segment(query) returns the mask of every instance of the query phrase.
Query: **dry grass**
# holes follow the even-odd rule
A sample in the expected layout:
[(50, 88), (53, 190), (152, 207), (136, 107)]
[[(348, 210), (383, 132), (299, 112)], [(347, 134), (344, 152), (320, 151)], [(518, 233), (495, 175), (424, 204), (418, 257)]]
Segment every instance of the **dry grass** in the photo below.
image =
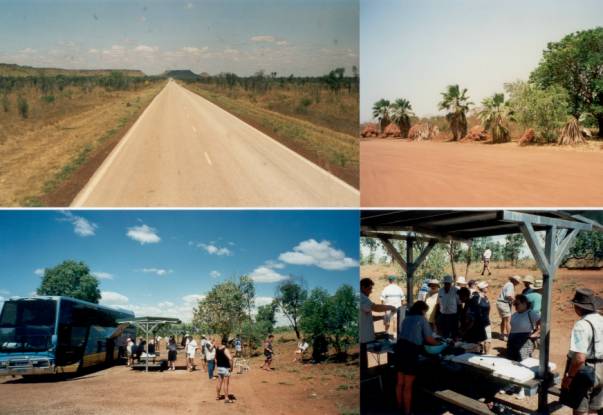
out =
[[(0, 107), (0, 158), (3, 162), (0, 166), (0, 205), (5, 206), (39, 205), (41, 197), (53, 190), (90, 156), (97, 146), (109, 138), (151, 101), (163, 86), (162, 82), (149, 84), (142, 89), (123, 91), (108, 91), (98, 87), (87, 93), (79, 88), (69, 87), (53, 95), (54, 99), (45, 99), (37, 89), (31, 88), (20, 89), (8, 95), (9, 110), (7, 113)], [(28, 102), (29, 109), (27, 118), (20, 117), (17, 106), (17, 99), (20, 96)]]

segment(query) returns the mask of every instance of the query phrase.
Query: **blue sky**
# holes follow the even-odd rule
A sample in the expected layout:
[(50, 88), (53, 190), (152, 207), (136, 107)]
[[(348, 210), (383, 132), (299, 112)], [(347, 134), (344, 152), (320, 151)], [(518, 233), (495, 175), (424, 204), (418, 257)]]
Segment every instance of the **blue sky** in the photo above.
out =
[(101, 1), (49, 0), (3, 0), (0, 16), (0, 62), (71, 68), (118, 68), (141, 69), (149, 74), (156, 74), (168, 69), (180, 69), (189, 68), (196, 72), (218, 73), (224, 71), (247, 75), (261, 69), (286, 75), (321, 75), (336, 67), (342, 66), (349, 69), (358, 63), (358, 2), (354, 0), (211, 0), (173, 0), (153, 1), (105, 0)]
[(244, 274), (252, 276), (256, 282), (257, 305), (270, 303), (279, 281), (291, 275), (303, 277), (309, 288), (322, 287), (333, 293), (344, 282), (356, 287), (358, 278), (359, 238), (359, 217), (356, 211), (117, 211), (15, 211), (0, 212), (0, 300), (15, 296), (28, 296), (39, 286), (44, 268), (54, 266), (68, 259), (84, 261), (99, 279), (103, 296), (102, 303), (131, 309), (139, 315), (163, 315), (190, 319), (193, 306), (213, 285)]
[(512, 0), (501, 2), (473, 0), (360, 0), (360, 35), (361, 121), (371, 120), (371, 106), (380, 98), (394, 99), (398, 97), (409, 99), (417, 116), (438, 115), (437, 105), (446, 86), (455, 83), (467, 88), (472, 101), (478, 105), (486, 96), (503, 91), (504, 83), (526, 78), (537, 65), (548, 42), (557, 41), (570, 32), (597, 27), (603, 24), (602, 2), (598, 0)]

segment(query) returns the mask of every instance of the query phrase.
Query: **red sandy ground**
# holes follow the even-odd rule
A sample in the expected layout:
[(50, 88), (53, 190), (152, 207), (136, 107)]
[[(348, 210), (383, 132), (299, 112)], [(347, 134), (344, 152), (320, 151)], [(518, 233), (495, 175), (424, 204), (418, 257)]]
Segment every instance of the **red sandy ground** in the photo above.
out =
[[(124, 366), (116, 366), (69, 380), (49, 382), (25, 382), (20, 379), (0, 378), (0, 414), (43, 414), (60, 415), (89, 414), (115, 415), (142, 414), (146, 415), (185, 414), (305, 414), (338, 414), (358, 412), (358, 367), (332, 363), (319, 365), (292, 363), (296, 342), (292, 341), (286, 343), (275, 342), (274, 371), (270, 372), (258, 369), (264, 360), (260, 357), (250, 359), (250, 372), (232, 375), (230, 393), (235, 395), (236, 401), (232, 406), (216, 400), (215, 380), (210, 381), (200, 365), (195, 372), (186, 372), (183, 353), (179, 351), (178, 364), (182, 370), (147, 373), (134, 371)], [(199, 366), (201, 362), (198, 356), (195, 360)]]
[[(569, 345), (571, 330), (577, 318), (572, 306), (569, 302), (574, 292), (576, 287), (589, 287), (600, 295), (603, 290), (603, 270), (576, 270), (560, 269), (556, 275), (553, 287), (553, 292), (551, 326), (550, 360), (556, 364), (558, 372), (563, 372)], [(492, 325), (493, 336), (497, 338), (500, 331), (500, 319), (495, 306), (495, 302), (503, 285), (511, 275), (531, 275), (538, 279), (542, 275), (534, 268), (514, 268), (501, 263), (491, 264), (492, 276), (486, 278), (480, 276), (481, 264), (472, 264), (465, 279), (487, 280), (490, 286), (489, 297), (491, 304), (490, 318)], [(387, 275), (394, 274), (401, 275), (393, 266), (381, 265), (365, 265), (361, 267), (361, 277), (371, 277), (376, 284), (370, 299), (380, 303), (379, 297), (382, 289), (387, 283)], [(537, 397), (531, 397), (519, 402), (512, 396), (498, 394), (497, 398), (521, 405), (533, 410), (537, 408)], [(492, 345), (492, 353), (503, 351), (506, 346), (502, 341), (495, 339)], [(457, 275), (465, 275), (465, 264), (457, 264)], [(565, 407), (557, 414), (571, 414), (570, 408)], [(375, 331), (383, 331), (383, 325), (378, 322), (375, 326)], [(557, 401), (556, 397), (551, 397), (551, 402)], [(532, 356), (538, 359), (538, 351)], [(521, 293), (521, 288), (517, 287), (517, 293)]]
[(499, 144), (440, 142), (414, 142), (398, 139), (362, 139), (360, 145), (360, 154), (361, 207), (435, 207), (505, 207), (582, 206), (603, 207), (603, 153), (599, 148), (600, 144), (592, 142), (582, 147), (519, 147), (518, 143)]

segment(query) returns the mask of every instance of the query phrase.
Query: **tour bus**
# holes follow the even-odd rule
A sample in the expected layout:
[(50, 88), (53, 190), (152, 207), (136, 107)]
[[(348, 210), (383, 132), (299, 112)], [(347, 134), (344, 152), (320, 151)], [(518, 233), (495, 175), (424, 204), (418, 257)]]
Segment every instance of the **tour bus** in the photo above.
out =
[(74, 372), (99, 364), (110, 364), (124, 356), (127, 336), (135, 338), (135, 328), (127, 323), (117, 323), (121, 320), (128, 320), (134, 318), (134, 314), (126, 310), (119, 310), (64, 296), (36, 296), (24, 298), (11, 298), (5, 302), (0, 315), (0, 375), (36, 375)]

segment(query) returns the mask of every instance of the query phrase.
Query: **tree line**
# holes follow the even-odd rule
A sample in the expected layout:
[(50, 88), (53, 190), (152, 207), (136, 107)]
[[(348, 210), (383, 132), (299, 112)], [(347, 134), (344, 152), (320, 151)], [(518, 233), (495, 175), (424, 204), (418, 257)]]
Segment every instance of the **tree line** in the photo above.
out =
[[(472, 107), (485, 130), (490, 133), (494, 143), (502, 143), (510, 141), (509, 123), (515, 122), (525, 130), (523, 137), (530, 141), (545, 143), (571, 144), (582, 143), (592, 134), (585, 127), (597, 127), (600, 138), (603, 132), (603, 26), (593, 29), (571, 33), (558, 42), (549, 42), (540, 62), (527, 81), (518, 81), (506, 84), (504, 90), (484, 99), (479, 108), (469, 99), (468, 90), (456, 84), (447, 86), (438, 105), (438, 109), (446, 111), (446, 119), (454, 141), (458, 141), (467, 136), (468, 130), (467, 116)], [(412, 114), (412, 106), (408, 100), (401, 98), (392, 103), (382, 98), (373, 105), (373, 116), (378, 120), (381, 134), (388, 124), (393, 123), (398, 126), (402, 137), (407, 138)]]
[[(214, 285), (194, 308), (192, 322), (173, 328), (162, 327), (161, 333), (171, 333), (180, 329), (190, 332), (216, 335), (229, 338), (238, 335), (250, 351), (255, 350), (268, 335), (277, 329), (277, 313), (282, 313), (287, 320), (289, 329), (295, 332), (297, 339), (305, 338), (314, 348), (314, 352), (317, 357), (323, 356), (328, 352), (329, 346), (333, 348), (337, 356), (345, 358), (350, 347), (358, 342), (358, 296), (351, 286), (342, 284), (333, 295), (321, 288), (307, 289), (302, 279), (292, 277), (278, 285), (273, 300), (268, 304), (256, 306), (256, 293), (254, 281), (248, 275)], [(101, 298), (98, 279), (92, 274), (89, 267), (82, 261), (66, 260), (54, 267), (45, 269), (40, 285), (36, 291), (37, 295), (69, 296), (97, 304)]]

